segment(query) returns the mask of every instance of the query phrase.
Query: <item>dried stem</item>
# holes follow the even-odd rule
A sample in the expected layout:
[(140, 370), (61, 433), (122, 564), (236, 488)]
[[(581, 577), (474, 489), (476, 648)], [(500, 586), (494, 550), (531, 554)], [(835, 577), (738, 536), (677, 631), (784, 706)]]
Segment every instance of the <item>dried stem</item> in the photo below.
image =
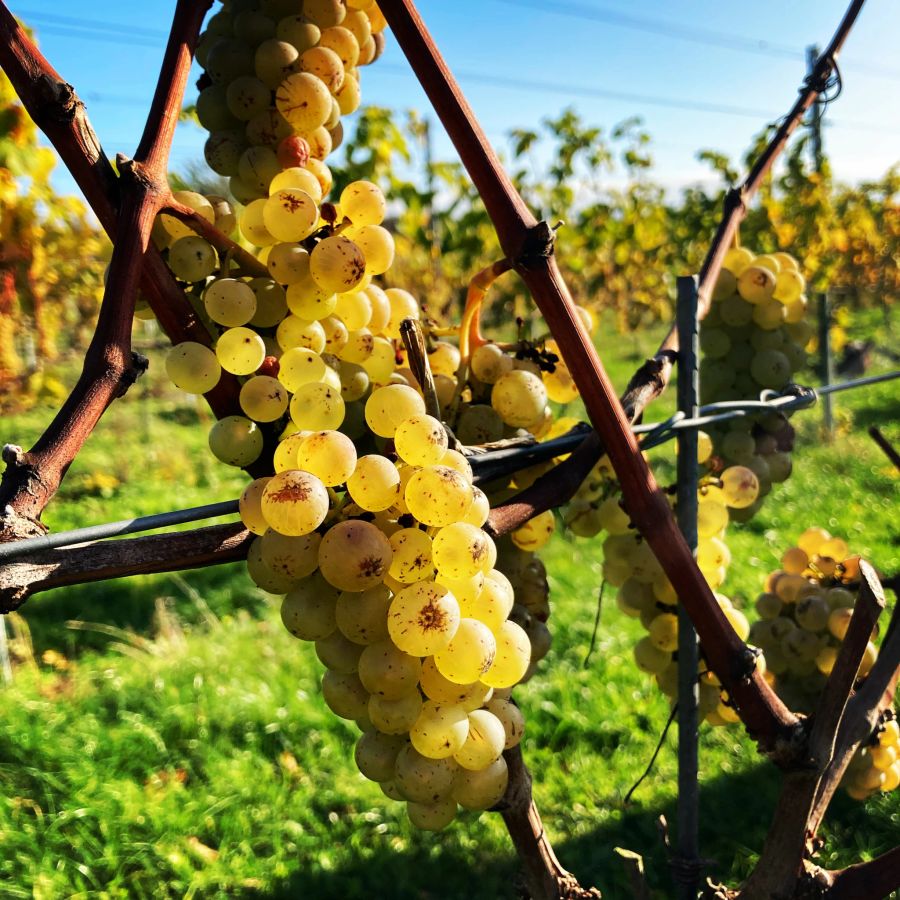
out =
[(134, 575), (183, 570), (227, 563), (245, 558), (253, 537), (240, 522), (131, 539), (100, 541), (89, 544), (46, 551), (0, 567), (0, 613), (6, 613), (18, 608), (33, 595), (58, 587), (99, 581)]
[[(105, 157), (83, 111), (83, 107), (72, 90), (46, 62), (6, 8), (0, 2), (0, 36), (7, 38), (0, 49), (0, 62), (35, 121), (45, 129), (76, 177), (85, 181), (85, 192), (105, 227), (114, 237), (114, 250), (97, 326), (86, 355), (83, 372), (66, 403), (33, 448), (26, 453), (10, 454), (0, 487), (0, 504), (8, 519), (14, 517), (37, 523), (70, 464), (110, 403), (123, 394), (146, 367), (146, 361), (131, 354), (130, 339), (135, 300), (144, 260), (148, 253), (150, 227), (161, 204), (169, 193), (166, 174), (169, 149), (191, 63), (192, 53), (209, 2), (179, 0), (155, 96), (135, 161), (119, 158), (119, 180), (111, 179)], [(179, 289), (180, 303), (188, 303)], [(11, 537), (16, 529), (3, 529)], [(118, 209), (113, 213), (117, 193)]]
[(828, 900), (880, 900), (900, 888), (900, 847), (896, 847), (868, 862), (853, 865), (843, 870), (828, 873), (831, 877), (831, 887), (824, 896)]
[(428, 360), (424, 332), (420, 320), (409, 317), (403, 320), (400, 325), (400, 333), (407, 355), (410, 368), (422, 391), (427, 413), (440, 421), (441, 413), (433, 375)]

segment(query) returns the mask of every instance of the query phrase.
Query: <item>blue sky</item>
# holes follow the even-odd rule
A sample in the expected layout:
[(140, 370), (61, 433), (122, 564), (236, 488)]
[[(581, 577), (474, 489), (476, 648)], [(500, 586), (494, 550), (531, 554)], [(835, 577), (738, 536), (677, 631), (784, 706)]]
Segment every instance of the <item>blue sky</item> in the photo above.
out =
[[(710, 147), (736, 158), (765, 123), (788, 110), (804, 73), (803, 50), (808, 43), (826, 44), (845, 7), (845, 0), (757, 0), (752, 4), (725, 0), (420, 0), (419, 9), (493, 143), (503, 151), (510, 128), (532, 127), (567, 106), (575, 107), (587, 123), (608, 127), (629, 116), (640, 115), (652, 136), (657, 179), (673, 189), (708, 178), (708, 170), (695, 159), (697, 150)], [(121, 0), (116, 4), (74, 0), (62, 6), (55, 0), (12, 0), (10, 9), (35, 28), (44, 54), (81, 95), (108, 154), (134, 151), (153, 89), (174, 0)], [(845, 92), (829, 110), (825, 144), (838, 177), (849, 182), (875, 177), (900, 160), (900, 67), (895, 50), (900, 28), (900, 4), (893, 0), (869, 0), (841, 58)], [(396, 108), (428, 111), (428, 103), (391, 37), (384, 57), (363, 72), (363, 102)], [(202, 157), (203, 132), (188, 125), (180, 129), (173, 148), (172, 167), (177, 170)], [(452, 158), (452, 146), (436, 125), (436, 158)], [(59, 190), (74, 191), (74, 184), (60, 169), (55, 180)], [(603, 92), (631, 95), (627, 98), (604, 96)]]

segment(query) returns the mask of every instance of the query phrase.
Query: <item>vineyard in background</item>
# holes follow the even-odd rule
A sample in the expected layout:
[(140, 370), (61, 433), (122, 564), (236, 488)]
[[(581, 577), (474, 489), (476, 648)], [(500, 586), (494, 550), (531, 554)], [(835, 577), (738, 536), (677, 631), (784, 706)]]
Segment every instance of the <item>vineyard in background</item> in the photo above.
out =
[[(607, 130), (585, 123), (569, 108), (537, 130), (517, 130), (510, 135), (510, 170), (514, 183), (539, 216), (560, 223), (559, 260), (564, 273), (571, 276), (577, 302), (615, 315), (606, 320), (626, 332), (671, 318), (675, 276), (698, 267), (717, 222), (725, 190), (736, 182), (739, 173), (730, 160), (710, 150), (699, 154), (722, 181), (718, 189), (695, 185), (672, 197), (654, 179), (651, 137), (634, 118)], [(55, 162), (51, 151), (38, 145), (36, 128), (18, 104), (5, 77), (0, 79), (0, 409), (8, 411), (64, 397), (64, 387), (53, 367), (62, 353), (81, 354), (89, 341), (100, 300), (109, 246), (78, 198), (57, 196), (49, 180)], [(851, 186), (834, 183), (826, 158), (816, 167), (805, 135), (793, 143), (778, 174), (768, 182), (742, 226), (742, 239), (761, 253), (803, 247), (810, 292), (831, 291), (839, 298), (834, 335), (835, 349), (841, 350), (848, 315), (857, 307), (881, 307), (886, 315), (900, 293), (900, 168), (894, 167), (878, 180)], [(459, 162), (427, 162), (428, 123), (413, 112), (401, 121), (389, 109), (363, 108), (344, 149), (347, 165), (336, 170), (336, 192), (351, 181), (363, 179), (386, 185), (400, 204), (392, 211), (398, 253), (389, 278), (425, 299), (429, 314), (441, 320), (459, 313), (469, 278), (488, 260), (502, 256), (484, 207)], [(511, 279), (497, 282), (486, 321), (491, 325), (534, 316), (522, 285)], [(223, 194), (226, 185), (200, 164), (182, 182), (195, 189)], [(770, 134), (765, 131), (750, 150), (751, 158)]]

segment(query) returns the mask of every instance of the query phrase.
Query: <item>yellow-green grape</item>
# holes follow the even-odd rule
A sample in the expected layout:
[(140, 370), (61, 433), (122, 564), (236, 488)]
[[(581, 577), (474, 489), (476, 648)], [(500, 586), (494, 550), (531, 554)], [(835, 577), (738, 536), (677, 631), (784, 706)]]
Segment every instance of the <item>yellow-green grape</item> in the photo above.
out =
[(453, 449), (447, 449), (444, 453), (440, 460), (440, 465), (451, 468), (461, 474), (471, 486), (474, 480), (474, 476), (472, 468), (466, 457), (458, 451)]
[(417, 719), (422, 707), (423, 701), (417, 689), (392, 700), (372, 693), (369, 700), (368, 711), (369, 719), (378, 730), (387, 734), (406, 734)]
[(368, 225), (380, 225), (386, 214), (386, 201), (384, 195), (378, 186), (368, 181), (356, 181), (348, 184), (341, 193), (339, 204), (342, 212), (358, 227)]
[(212, 452), (219, 460), (229, 465), (240, 467), (247, 466), (259, 457), (263, 447), (263, 436), (256, 423), (242, 416), (227, 416), (215, 423), (209, 433), (209, 445)]
[(336, 628), (331, 634), (316, 641), (315, 646), (316, 655), (325, 667), (341, 674), (357, 673), (359, 659), (364, 648), (350, 641)]
[(504, 749), (510, 749), (518, 745), (524, 736), (525, 724), (524, 716), (516, 705), (509, 698), (494, 697), (486, 703), (486, 709), (499, 719), (504, 729), (505, 735)]
[(372, 512), (378, 512), (388, 509), (396, 500), (400, 492), (400, 474), (395, 465), (385, 457), (375, 454), (359, 457), (354, 472), (347, 481), (347, 489), (352, 500), (363, 509)]
[(649, 637), (652, 644), (659, 649), (668, 652), (674, 652), (678, 645), (678, 616), (668, 613), (663, 613), (653, 618), (648, 627)]
[(339, 389), (323, 383), (309, 383), (299, 387), (291, 399), (290, 408), (291, 417), (298, 429), (312, 431), (337, 430), (343, 421), (345, 414), (345, 405)]
[(767, 303), (772, 300), (776, 285), (776, 277), (770, 269), (755, 264), (747, 267), (739, 274), (737, 284), (738, 292), (743, 299), (754, 305)]
[(251, 287), (245, 282), (232, 278), (221, 278), (212, 282), (206, 289), (203, 296), (204, 304), (207, 313), (214, 322), (229, 327), (244, 325), (252, 319), (256, 311), (257, 305), (256, 297)]
[(288, 577), (298, 581), (311, 575), (318, 567), (318, 548), (321, 538), (316, 532), (298, 537), (286, 536), (268, 528), (260, 540), (260, 550), (263, 561), (274, 572), (282, 572)]
[(503, 376), (513, 370), (514, 360), (495, 344), (490, 343), (477, 348), (472, 355), (470, 362), (471, 371), (478, 380), (486, 384), (494, 384)]
[(781, 561), (782, 569), (789, 574), (802, 574), (806, 569), (809, 562), (809, 558), (805, 551), (798, 547), (790, 547), (783, 555)]
[(403, 461), (412, 465), (422, 466), (435, 465), (441, 462), (448, 448), (448, 439), (446, 430), (439, 420), (427, 414), (410, 416), (399, 424), (394, 435), (395, 450)]
[(333, 177), (331, 171), (324, 162), (311, 157), (305, 164), (305, 168), (309, 170), (318, 180), (323, 196), (328, 195), (333, 183)]
[(810, 631), (819, 632), (824, 631), (827, 627), (830, 614), (830, 608), (826, 599), (820, 595), (812, 595), (797, 602), (795, 609), (795, 619), (801, 627)]
[(468, 735), (469, 727), (468, 714), (459, 705), (443, 705), (430, 700), (424, 703), (419, 716), (410, 731), (410, 739), (413, 747), (422, 755), (431, 759), (442, 759), (451, 757), (462, 748)]
[(429, 365), (433, 374), (438, 375), (443, 375), (454, 378), (459, 367), (461, 358), (459, 349), (454, 345), (446, 341), (440, 340), (435, 342), (428, 352)]
[(367, 717), (368, 711), (369, 694), (364, 689), (356, 673), (339, 673), (327, 668), (322, 679), (322, 694), (326, 704), (337, 716), (350, 720), (357, 720)]
[(349, 331), (354, 331), (366, 327), (372, 316), (372, 303), (365, 291), (338, 294), (334, 314), (341, 319)]
[(339, 523), (326, 532), (319, 549), (319, 567), (324, 577), (333, 585), (343, 591), (360, 592), (376, 586), (382, 582), (389, 569), (392, 557), (391, 543), (376, 525), (360, 520), (348, 520)]
[(260, 43), (256, 49), (254, 57), (254, 70), (258, 79), (270, 90), (275, 90), (286, 76), (296, 71), (296, 62), (299, 56), (299, 49), (284, 39), (271, 38)]
[(461, 606), (473, 603), (483, 588), (485, 581), (485, 574), (480, 571), (468, 579), (450, 579), (440, 573), (436, 573), (435, 580), (449, 589), (457, 599)]
[(332, 93), (340, 89), (346, 76), (343, 64), (339, 56), (327, 47), (317, 46), (306, 50), (300, 55), (299, 62), (302, 71), (312, 73), (322, 80), (327, 88)]
[(379, 275), (388, 271), (393, 263), (396, 249), (394, 239), (390, 232), (380, 225), (365, 225), (360, 228), (353, 229), (352, 238), (362, 251), (366, 261), (366, 273), (371, 276)]
[(441, 830), (451, 823), (455, 817), (457, 809), (457, 802), (451, 798), (445, 798), (434, 803), (419, 803), (411, 801), (407, 801), (407, 812), (411, 823), (417, 828), (421, 830), (437, 832)]
[(372, 315), (368, 323), (368, 326), (374, 334), (382, 333), (390, 318), (390, 302), (385, 291), (376, 285), (370, 283), (365, 289), (365, 294), (369, 298), (372, 308)]
[(486, 810), (496, 805), (504, 795), (508, 782), (508, 769), (505, 759), (501, 756), (483, 769), (477, 771), (462, 769), (455, 780), (452, 791), (452, 797), (463, 807), (470, 810)]
[[(368, 375), (360, 365), (342, 359), (338, 371), (341, 387), (341, 395), (346, 404), (361, 399), (369, 389), (370, 383)], [(363, 409), (359, 409), (364, 419)]]
[(259, 277), (251, 280), (249, 284), (256, 298), (256, 311), (249, 323), (256, 328), (270, 328), (275, 326), (286, 316), (288, 311), (285, 292), (283, 287), (271, 278)]
[(278, 242), (295, 242), (304, 240), (316, 229), (319, 219), (318, 208), (313, 198), (304, 191), (297, 189), (283, 189), (272, 194), (264, 202), (262, 210), (263, 221), (266, 229)]
[(440, 529), (433, 539), (433, 554), (434, 564), (440, 574), (454, 580), (470, 578), (478, 572), (484, 570), (489, 559), (489, 546), (492, 542), (489, 536), (478, 527), (462, 522), (454, 522)]
[(420, 687), (427, 698), (442, 704), (458, 705), (468, 712), (480, 707), (492, 697), (493, 689), (479, 682), (462, 685), (450, 681), (443, 676), (437, 668), (431, 656), (423, 661), (420, 677)]
[[(167, 247), (177, 240), (186, 237), (194, 236), (194, 232), (188, 225), (171, 215), (159, 214), (154, 222), (153, 231), (154, 239), (162, 249)], [(191, 191), (175, 191), (173, 197), (176, 201), (192, 209), (208, 222), (213, 223), (215, 218), (215, 213), (212, 205), (208, 199), (201, 194)]]
[(257, 535), (262, 535), (269, 527), (262, 514), (261, 501), (263, 491), (270, 478), (268, 476), (256, 479), (244, 488), (239, 499), (239, 514), (242, 522), (248, 530)]
[(281, 616), (284, 626), (293, 636), (305, 641), (317, 641), (327, 637), (335, 631), (336, 625), (335, 613), (337, 592), (318, 575), (301, 581), (286, 594), (281, 604)]
[[(400, 699), (415, 690), (421, 671), (421, 660), (402, 651), (390, 640), (381, 640), (365, 646), (360, 657), (358, 669), (362, 683), (371, 694), (390, 700)], [(343, 603), (349, 604), (349, 599)]]
[[(373, 353), (375, 346), (375, 338), (367, 328), (362, 328), (348, 333), (346, 343), (339, 354), (342, 361), (360, 365), (364, 364)], [(369, 381), (368, 374), (366, 374), (366, 385)]]
[(759, 495), (759, 481), (755, 473), (749, 468), (742, 466), (731, 466), (723, 471), (721, 475), (723, 498), (728, 506), (737, 509), (743, 509), (753, 504)]
[(396, 594), (390, 606), (388, 618), (388, 630), (392, 640), (403, 651), (415, 656), (430, 656), (447, 646), (457, 631), (460, 620), (459, 604), (447, 588), (434, 582), (420, 581), (401, 590)]
[(697, 560), (699, 568), (706, 573), (723, 566), (727, 567), (731, 561), (731, 554), (726, 544), (718, 536), (699, 539), (697, 551)]
[(485, 624), (496, 634), (511, 613), (514, 603), (514, 598), (511, 590), (507, 590), (501, 582), (493, 577), (487, 576), (484, 580), (482, 588), (475, 597), (460, 600), (460, 608), (463, 616), (477, 619)]
[(511, 687), (521, 681), (525, 674), (531, 661), (532, 650), (531, 643), (525, 630), (512, 621), (505, 621), (495, 633), (496, 643), (496, 651), (493, 663), (486, 673), (480, 677), (483, 682), (495, 688)]
[(386, 385), (373, 391), (366, 403), (365, 410), (366, 421), (370, 429), (379, 437), (393, 438), (399, 425), (412, 416), (425, 416), (425, 403), (422, 397), (412, 388), (407, 385)]
[(235, 327), (224, 331), (217, 340), (215, 351), (217, 359), (224, 370), (236, 375), (248, 375), (256, 371), (264, 361), (266, 354), (266, 345), (261, 336), (251, 329), (244, 327)]
[(773, 293), (774, 299), (787, 306), (799, 300), (805, 290), (806, 284), (805, 279), (799, 271), (792, 269), (786, 269), (776, 274), (776, 285)]
[(357, 110), (361, 102), (361, 91), (359, 83), (355, 77), (346, 77), (341, 87), (334, 95), (342, 115), (349, 115)]
[(634, 647), (635, 662), (640, 670), (654, 675), (662, 673), (670, 663), (673, 656), (670, 652), (662, 650), (655, 646), (649, 637), (644, 637)]
[(449, 795), (460, 770), (458, 764), (450, 758), (432, 759), (424, 756), (418, 752), (412, 744), (408, 744), (400, 750), (395, 763), (394, 783), (401, 794), (409, 800), (420, 803), (436, 803)]
[(345, 346), (348, 340), (348, 332), (346, 327), (338, 317), (334, 316), (329, 316), (321, 320), (321, 324), (325, 333), (326, 341), (325, 352), (335, 356), (338, 356)]
[(342, 293), (350, 290), (361, 282), (365, 274), (365, 259), (361, 250), (354, 242), (340, 235), (336, 235), (320, 241), (312, 251), (310, 259), (310, 273), (318, 286), (329, 293)]
[(392, 578), (404, 584), (412, 584), (431, 578), (434, 570), (432, 559), (432, 538), (425, 532), (416, 528), (403, 528), (391, 535), (390, 539), (393, 555), (389, 571)]
[(313, 532), (324, 521), (329, 509), (329, 495), (326, 487), (315, 475), (299, 470), (287, 470), (274, 475), (264, 489), (261, 503), (262, 513), (270, 527), (282, 534), (290, 536), (301, 536)]
[(212, 390), (220, 380), (222, 368), (214, 352), (200, 343), (187, 341), (175, 345), (167, 354), (165, 363), (167, 375), (176, 387), (188, 393), (202, 394)]
[(472, 502), (472, 488), (465, 478), (453, 469), (443, 466), (434, 466), (420, 469), (413, 474), (406, 485), (404, 495), (405, 502), (409, 512), (419, 521), (428, 526), (441, 527), (460, 521), (464, 516)]
[(334, 430), (326, 430), (309, 434), (300, 442), (297, 457), (299, 467), (318, 476), (326, 486), (335, 486), (345, 483), (354, 472), (357, 462), (357, 456), (354, 444), (346, 435)]
[(363, 733), (358, 740), (354, 753), (354, 758), (359, 771), (367, 778), (376, 782), (383, 782), (393, 779), (397, 756), (402, 748), (407, 744), (405, 737), (394, 735), (387, 735), (376, 730)]
[[(268, 230), (265, 224), (264, 215), (267, 199), (259, 198), (249, 203), (242, 211), (239, 222), (241, 234), (248, 242), (259, 247), (266, 247), (277, 243), (277, 239)], [(259, 183), (261, 190), (268, 186), (268, 174), (260, 176)]]
[(407, 291), (400, 289), (393, 288), (384, 292), (389, 302), (390, 312), (389, 318), (384, 328), (385, 335), (396, 340), (401, 339), (400, 326), (403, 320), (407, 318), (419, 319), (420, 311), (418, 302), (414, 296)]
[(473, 500), (462, 521), (480, 528), (486, 523), (490, 514), (490, 501), (481, 489), (476, 486), (472, 486)]
[(740, 611), (732, 607), (723, 609), (723, 613), (730, 623), (742, 641), (746, 641), (749, 636), (750, 627), (747, 619)]
[(309, 195), (317, 204), (321, 202), (323, 196), (321, 184), (316, 176), (307, 168), (297, 166), (284, 169), (273, 178), (269, 188), (269, 193), (273, 194), (281, 190), (299, 190)]
[[(303, 279), (288, 286), (286, 294), (287, 306), (296, 317), (309, 321), (320, 321), (333, 313), (337, 303), (337, 295), (324, 290), (315, 283), (310, 275)], [(324, 349), (324, 334), (322, 338)]]
[(720, 502), (723, 493), (718, 489), (714, 495), (705, 495), (701, 492), (698, 496), (698, 512), (697, 525), (699, 537), (706, 538), (720, 533), (727, 525), (729, 520), (728, 509), (724, 502)]
[(272, 246), (267, 256), (266, 263), (269, 273), (275, 281), (282, 285), (289, 286), (300, 283), (309, 277), (309, 254), (307, 250), (297, 243), (283, 242)]
[(317, 321), (303, 319), (293, 314), (284, 318), (276, 330), (276, 340), (283, 351), (298, 347), (308, 348), (317, 353), (323, 353), (326, 340), (323, 326)]
[(288, 397), (287, 392), (278, 379), (268, 376), (253, 376), (242, 386), (239, 396), (240, 405), (244, 413), (251, 419), (257, 422), (273, 422), (282, 416), (288, 407)]
[(522, 526), (511, 533), (511, 539), (515, 545), (521, 549), (533, 552), (544, 546), (552, 536), (555, 529), (555, 519), (552, 511), (548, 510), (532, 518)]
[(553, 372), (542, 372), (542, 379), (548, 396), (551, 401), (561, 404), (566, 404), (575, 400), (579, 395), (579, 391), (567, 366), (561, 360), (556, 363)]
[(308, 432), (296, 432), (281, 440), (275, 450), (273, 456), (273, 468), (276, 473), (299, 468), (297, 461), (297, 452), (299, 444)]
[(196, 235), (192, 235), (175, 240), (170, 247), (167, 259), (168, 266), (177, 279), (192, 283), (203, 281), (214, 273), (218, 265), (217, 255), (213, 247), (204, 239)]
[(252, 581), (262, 590), (272, 594), (285, 594), (295, 585), (294, 581), (281, 573), (275, 573), (267, 567), (261, 557), (260, 548), (260, 538), (256, 537), (251, 543), (246, 560), (247, 572)]
[(469, 729), (464, 745), (453, 755), (456, 762), (465, 769), (478, 771), (485, 768), (501, 756), (506, 744), (506, 732), (503, 722), (495, 715), (487, 709), (479, 709), (468, 713)]
[[(629, 533), (630, 518), (621, 505), (618, 496), (610, 496), (603, 501), (597, 509), (597, 516), (602, 528), (610, 534), (621, 535)], [(529, 547), (524, 549), (534, 549)]]
[(348, 639), (356, 643), (368, 645), (387, 640), (389, 636), (387, 625), (387, 614), (392, 598), (390, 590), (383, 584), (362, 592), (342, 592), (338, 598), (335, 611), (337, 626)]
[(359, 57), (359, 43), (353, 32), (344, 27), (337, 25), (321, 30), (320, 45), (329, 48), (338, 55), (345, 68), (349, 69), (357, 65)]
[(362, 364), (369, 375), (372, 382), (378, 385), (384, 385), (390, 378), (396, 364), (396, 355), (394, 347), (391, 341), (381, 337), (374, 337), (372, 352)]
[(547, 401), (547, 392), (540, 377), (526, 370), (518, 369), (502, 374), (491, 389), (491, 405), (506, 424), (515, 427), (526, 427), (533, 424), (542, 417)]
[(497, 647), (497, 643), (493, 634), (485, 624), (472, 618), (462, 618), (453, 639), (442, 649), (434, 655), (434, 662), (441, 674), (449, 680), (461, 684), (468, 684), (481, 679), (493, 664)]
[(713, 443), (710, 435), (703, 431), (697, 431), (697, 457), (698, 463), (702, 465), (710, 460), (713, 452)]
[(783, 606), (779, 597), (773, 593), (764, 592), (758, 596), (755, 603), (755, 607), (757, 612), (763, 620), (773, 620), (780, 614)]
[(308, 348), (302, 347), (296, 347), (285, 351), (279, 359), (278, 379), (289, 392), (294, 393), (301, 387), (306, 384), (319, 382), (325, 375), (326, 365), (319, 354)]
[(315, 75), (308, 72), (299, 72), (287, 76), (278, 86), (275, 97), (276, 108), (295, 130), (307, 133), (325, 123), (331, 112), (331, 95), (327, 86)]

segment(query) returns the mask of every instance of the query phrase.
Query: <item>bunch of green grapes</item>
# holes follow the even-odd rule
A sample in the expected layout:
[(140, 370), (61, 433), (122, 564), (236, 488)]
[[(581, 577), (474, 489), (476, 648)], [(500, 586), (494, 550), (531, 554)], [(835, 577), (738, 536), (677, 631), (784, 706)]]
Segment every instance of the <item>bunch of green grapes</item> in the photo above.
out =
[[(807, 360), (806, 347), (814, 331), (806, 317), (805, 279), (795, 258), (784, 252), (756, 255), (741, 246), (729, 250), (713, 293), (712, 303), (701, 330), (702, 365), (701, 392), (703, 404), (721, 401), (757, 399), (762, 391), (786, 389)], [(716, 454), (725, 466), (738, 464), (752, 469), (760, 482), (760, 496), (754, 505), (732, 511), (731, 517), (744, 522), (753, 516), (773, 484), (782, 482), (790, 476), (794, 433), (785, 414), (774, 412), (763, 415), (742, 417), (709, 427)]]
[[(856, 595), (850, 586), (859, 576), (858, 556), (851, 555), (846, 541), (818, 527), (811, 527), (801, 534), (796, 545), (784, 551), (780, 568), (767, 576), (762, 594), (757, 598), (756, 609), (761, 618), (751, 628), (751, 640), (763, 649), (774, 688), (791, 708), (803, 712), (812, 711), (836, 659), (853, 611)], [(877, 647), (870, 640), (858, 674), (864, 678), (877, 658)]]
[(867, 742), (859, 747), (847, 768), (842, 783), (849, 795), (855, 800), (865, 800), (876, 791), (887, 792), (896, 790), (900, 784), (900, 725), (893, 710), (886, 710), (882, 715), (880, 721)]
[(299, 431), (284, 439), (276, 452), (276, 475), (254, 481), (241, 497), (241, 515), (248, 528), (258, 534), (247, 559), (252, 578), (266, 590), (284, 594), (281, 618), (294, 636), (313, 642), (326, 671), (321, 687), (327, 704), (338, 715), (356, 721), (362, 730), (355, 756), (361, 773), (381, 783), (387, 796), (407, 801), (410, 818), (419, 827), (438, 830), (453, 820), (458, 806), (483, 810), (495, 804), (506, 790), (507, 770), (502, 753), (520, 741), (524, 723), (508, 692), (528, 674), (532, 645), (525, 630), (510, 617), (516, 599), (510, 581), (496, 568), (497, 548), (482, 528), (491, 509), (485, 495), (473, 485), (471, 468), (461, 454), (451, 449), (442, 423), (426, 414), (423, 397), (409, 385), (391, 384), (372, 391), (365, 404), (365, 421), (373, 434), (392, 441), (395, 459), (376, 453), (358, 456), (353, 442), (339, 431)]

